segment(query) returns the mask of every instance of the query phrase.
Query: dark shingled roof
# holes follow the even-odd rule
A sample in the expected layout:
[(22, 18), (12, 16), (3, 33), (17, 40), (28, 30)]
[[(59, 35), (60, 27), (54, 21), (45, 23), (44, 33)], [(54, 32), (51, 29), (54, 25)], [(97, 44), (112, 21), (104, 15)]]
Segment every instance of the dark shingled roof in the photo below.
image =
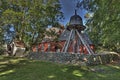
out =
[[(70, 34), (70, 31), (66, 29), (66, 31), (65, 29), (61, 35), (60, 35), (59, 39), (60, 41), (65, 40), (67, 40)], [(90, 41), (89, 37), (87, 33), (81, 33), (82, 37), (89, 43), (87, 44), (92, 44), (91, 39)], [(75, 38), (72, 36), (71, 39), (72, 40)], [(74, 34), (75, 33), (71, 34), (74, 35)]]

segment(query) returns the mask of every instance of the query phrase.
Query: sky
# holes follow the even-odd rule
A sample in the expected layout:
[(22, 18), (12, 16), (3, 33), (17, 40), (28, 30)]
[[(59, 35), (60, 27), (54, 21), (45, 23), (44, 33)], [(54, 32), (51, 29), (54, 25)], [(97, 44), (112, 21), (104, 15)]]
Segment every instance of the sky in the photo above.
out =
[[(62, 6), (62, 11), (64, 14), (65, 19), (59, 23), (61, 23), (61, 24), (65, 25), (69, 22), (71, 15), (72, 17), (75, 13), (75, 11), (76, 7), (75, 9), (76, 0), (60, 0), (60, 2)], [(84, 16), (86, 12), (85, 10), (79, 9), (78, 8), (77, 13), (81, 18), (82, 16), (83, 22), (85, 22), (85, 20)]]

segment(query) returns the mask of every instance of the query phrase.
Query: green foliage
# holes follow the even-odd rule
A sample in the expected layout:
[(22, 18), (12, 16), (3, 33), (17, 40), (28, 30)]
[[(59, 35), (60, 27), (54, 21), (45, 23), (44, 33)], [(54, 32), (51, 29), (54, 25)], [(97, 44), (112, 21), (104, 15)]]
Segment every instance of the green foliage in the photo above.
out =
[(108, 49), (108, 50), (112, 50), (115, 51), (120, 52), (120, 27), (119, 29), (120, 21), (120, 5), (119, 7), (120, 1), (118, 0), (84, 0), (78, 5), (82, 6), (82, 8), (86, 9), (91, 15), (91, 12), (94, 13), (92, 18), (91, 16), (88, 20), (86, 25), (88, 25), (90, 29), (91, 40), (92, 38), (93, 40), (95, 45), (96, 44), (97, 46), (101, 46)]
[(38, 42), (42, 40), (45, 28), (49, 25), (54, 25), (58, 23), (58, 20), (62, 18), (63, 16), (62, 17), (62, 12), (60, 11), (61, 7), (59, 1), (60, 0), (18, 0), (20, 1), (16, 0), (0, 0), (1, 5), (0, 6), (1, 13), (0, 20), (1, 23), (0, 26), (3, 26), (7, 24), (13, 24), (15, 28), (16, 34), (15, 40), (16, 39), (22, 41), (26, 44), (26, 46), (32, 47), (30, 46), (33, 44), (37, 44)]

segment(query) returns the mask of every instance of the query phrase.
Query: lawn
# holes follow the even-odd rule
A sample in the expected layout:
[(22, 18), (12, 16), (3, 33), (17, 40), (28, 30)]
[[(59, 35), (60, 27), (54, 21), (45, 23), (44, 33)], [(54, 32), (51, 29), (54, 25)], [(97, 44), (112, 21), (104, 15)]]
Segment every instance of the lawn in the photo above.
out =
[(120, 80), (120, 64), (112, 64), (102, 65), (94, 66), (90, 66), (89, 69), (78, 66), (68, 65), (59, 64), (55, 63), (39, 61), (30, 60), (22, 58), (20, 58), (6, 57), (0, 56), (0, 80)]

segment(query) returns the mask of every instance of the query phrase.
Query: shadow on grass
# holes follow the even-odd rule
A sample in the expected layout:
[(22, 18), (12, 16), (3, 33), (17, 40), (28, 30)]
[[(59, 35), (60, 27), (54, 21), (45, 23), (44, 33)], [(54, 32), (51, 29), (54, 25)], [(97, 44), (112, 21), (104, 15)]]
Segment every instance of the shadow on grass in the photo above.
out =
[(81, 68), (77, 66), (71, 66), (67, 67), (68, 69), (67, 68), (67, 73), (72, 73), (74, 76), (79, 77), (80, 80), (119, 80), (120, 72), (120, 65), (100, 65), (96, 66), (92, 66), (87, 68), (88, 69)]
[(22, 58), (10, 57), (2, 57), (4, 58), (0, 58), (0, 77), (5, 75), (6, 76), (10, 74), (15, 72), (15, 70), (21, 67), (24, 67), (26, 63), (27, 64), (31, 62), (27, 60)]
[(84, 67), (69, 65), (57, 64), (49, 62), (37, 61), (33, 61), (21, 58), (5, 57), (0, 59), (0, 80), (35, 80), (33, 79), (38, 80), (119, 80), (120, 72), (120, 65), (102, 65), (86, 67), (84, 69)]

